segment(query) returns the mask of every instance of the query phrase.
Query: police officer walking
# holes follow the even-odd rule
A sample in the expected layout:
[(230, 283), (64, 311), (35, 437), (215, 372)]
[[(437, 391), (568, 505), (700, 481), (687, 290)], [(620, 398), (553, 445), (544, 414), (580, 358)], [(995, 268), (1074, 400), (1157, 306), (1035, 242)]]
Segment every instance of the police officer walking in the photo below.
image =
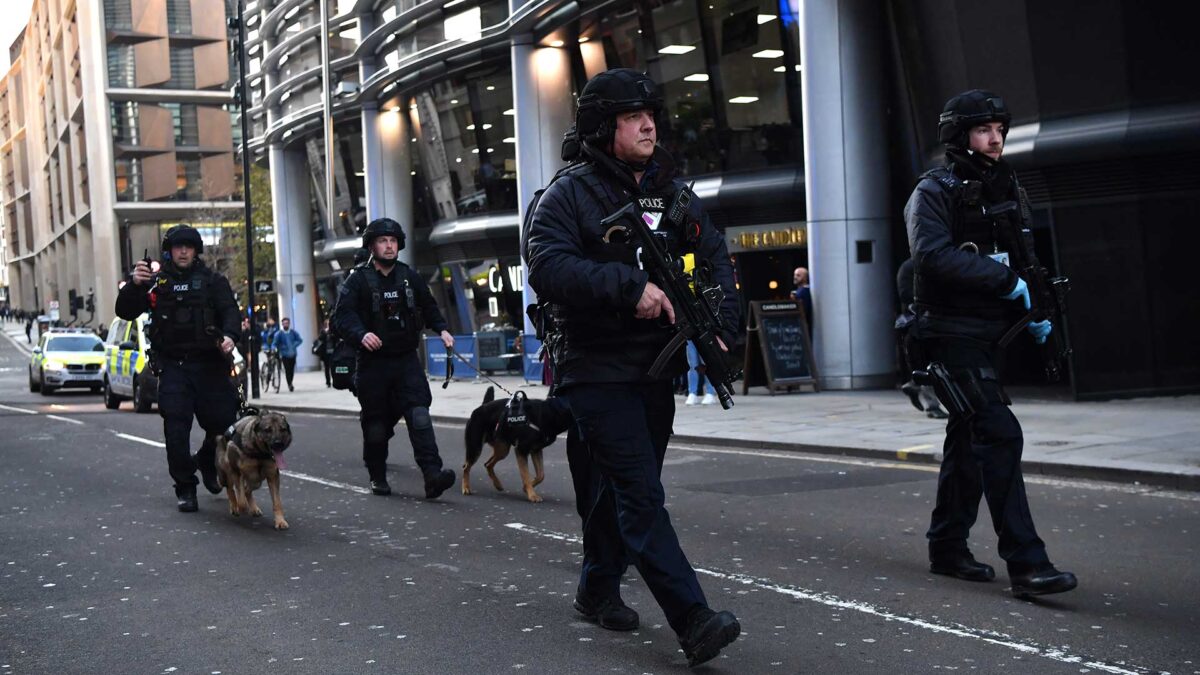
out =
[[(928, 535), (931, 572), (973, 581), (989, 581), (995, 577), (993, 567), (975, 561), (967, 545), (968, 532), (976, 519), (981, 495), (986, 498), (999, 543), (998, 553), (1006, 562), (1014, 596), (1021, 597), (1069, 591), (1078, 585), (1074, 574), (1058, 571), (1051, 563), (1032, 521), (1020, 465), (1023, 446), (1022, 430), (999, 379), (1002, 354), (997, 341), (1030, 304), (1027, 282), (1008, 266), (1008, 253), (1017, 245), (986, 216), (991, 205), (1024, 199), (1011, 166), (1001, 158), (1011, 116), (1002, 99), (989, 91), (972, 90), (949, 99), (939, 119), (939, 138), (946, 146), (946, 165), (923, 175), (904, 210), (915, 273), (916, 345), (923, 354), (911, 359), (915, 364), (941, 363), (974, 409), (973, 415), (957, 411), (950, 401), (942, 400), (950, 410), (936, 500)], [(1027, 324), (1035, 339), (1043, 342), (1053, 328), (1048, 321)]]
[[(227, 279), (206, 266), (198, 256), (203, 253), (203, 242), (196, 228), (178, 224), (167, 231), (161, 244), (165, 259), (159, 272), (153, 272), (147, 260), (139, 261), (132, 270), (130, 281), (120, 289), (114, 310), (119, 317), (131, 322), (149, 309), (151, 316), (148, 332), (152, 350), (150, 362), (159, 378), (158, 405), (162, 417), (169, 470), (174, 482), (180, 512), (198, 511), (195, 470), (199, 467), (205, 487), (214, 494), (221, 492), (215, 462), (215, 438), (236, 420), (238, 399), (230, 373), (230, 355), (241, 335), (239, 310)], [(193, 415), (205, 432), (205, 439), (194, 457), (189, 448)]]
[[(732, 612), (711, 610), (694, 571), (683, 552), (664, 505), (661, 470), (675, 412), (672, 381), (688, 367), (682, 349), (660, 379), (650, 379), (647, 372), (670, 337), (675, 312), (666, 294), (651, 281), (637, 259), (637, 243), (625, 226), (601, 227), (601, 220), (636, 200), (651, 226), (674, 254), (690, 253), (711, 265), (726, 297), (721, 309), (727, 328), (739, 325), (732, 269), (722, 236), (711, 224), (694, 197), (682, 223), (670, 223), (663, 212), (680, 190), (689, 189), (676, 176), (670, 155), (655, 144), (664, 105), (656, 83), (632, 69), (613, 69), (595, 76), (583, 89), (575, 121), (583, 157), (549, 184), (532, 214), (525, 249), (530, 283), (553, 317), (555, 338), (549, 338), (558, 394), (567, 400), (583, 444), (570, 444), (588, 456), (571, 458), (571, 467), (584, 521), (584, 562), (574, 607), (586, 617), (611, 630), (634, 630), (640, 617), (623, 603), (618, 590), (628, 559), (634, 562), (677, 635), (691, 666), (708, 661), (739, 636), (740, 626)], [(721, 336), (730, 345), (733, 332)]]
[(373, 254), (366, 264), (354, 268), (340, 288), (332, 322), (339, 336), (360, 347), (353, 388), (361, 406), (360, 420), (363, 433), (363, 458), (374, 495), (387, 495), (392, 492), (386, 477), (388, 443), (401, 416), (405, 420), (415, 459), (424, 476), (425, 498), (436, 498), (455, 482), (455, 472), (443, 468), (429, 412), (432, 395), (418, 355), (423, 326), (439, 334), (447, 350), (453, 347), (454, 341), (425, 281), (413, 269), (398, 260), (399, 251), (405, 247), (405, 235), (397, 221), (383, 218), (372, 221), (363, 232), (363, 246)]

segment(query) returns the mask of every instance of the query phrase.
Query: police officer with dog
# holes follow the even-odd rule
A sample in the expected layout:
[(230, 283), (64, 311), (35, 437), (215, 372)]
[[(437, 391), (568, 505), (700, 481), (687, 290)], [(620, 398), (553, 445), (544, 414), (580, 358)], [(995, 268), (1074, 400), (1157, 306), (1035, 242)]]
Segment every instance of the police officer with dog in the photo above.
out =
[[(1018, 244), (994, 215), (998, 205), (1020, 203), (1025, 214), (1029, 209), (1011, 166), (1001, 158), (1012, 114), (1001, 98), (989, 91), (971, 90), (949, 99), (939, 119), (939, 137), (946, 147), (946, 164), (922, 176), (904, 210), (915, 273), (915, 345), (920, 355), (908, 354), (915, 367), (930, 363), (929, 372), (943, 374), (932, 382), (950, 412), (935, 505), (927, 535), (931, 572), (972, 581), (990, 582), (996, 574), (991, 566), (976, 561), (967, 545), (969, 531), (976, 519), (981, 496), (986, 499), (1015, 596), (1022, 597), (1069, 591), (1078, 585), (1075, 575), (1055, 569), (1033, 524), (1021, 471), (1023, 433), (999, 378), (1002, 361), (1001, 338), (1030, 305), (1029, 283), (1010, 267), (1010, 254)], [(1056, 327), (1047, 320), (1024, 326), (1041, 343)]]
[[(200, 257), (205, 247), (198, 230), (183, 224), (169, 228), (162, 241), (163, 260), (159, 272), (153, 272), (150, 259), (138, 261), (116, 299), (115, 313), (129, 322), (149, 310), (150, 366), (158, 377), (158, 407), (163, 420), (168, 466), (174, 485), (180, 512), (198, 511), (196, 468), (200, 470), (205, 487), (215, 495), (221, 491), (215, 464), (215, 438), (235, 421), (239, 402), (231, 375), (231, 354), (241, 337), (240, 312), (227, 278), (209, 268)], [(190, 454), (190, 435), (194, 416), (205, 432), (205, 438), (195, 456)]]
[(731, 612), (711, 610), (664, 507), (665, 496), (660, 474), (675, 412), (672, 379), (687, 368), (683, 349), (657, 380), (647, 375), (656, 357), (671, 338), (675, 312), (668, 297), (650, 278), (638, 256), (638, 242), (627, 225), (600, 223), (634, 201), (645, 222), (675, 255), (690, 253), (710, 267), (724, 292), (722, 345), (732, 344), (738, 315), (732, 269), (724, 241), (691, 193), (689, 207), (678, 223), (664, 212), (688, 186), (677, 178), (671, 156), (656, 143), (666, 117), (660, 88), (647, 76), (632, 69), (614, 69), (599, 74), (586, 84), (578, 104), (575, 132), (564, 145), (564, 159), (575, 159), (542, 193), (527, 225), (525, 252), (531, 285), (542, 300), (557, 394), (567, 400), (581, 438), (584, 457), (572, 457), (571, 467), (584, 521), (584, 562), (574, 607), (587, 618), (611, 630), (635, 630), (640, 617), (622, 602), (618, 588), (629, 559), (636, 565), (676, 634), (691, 666), (708, 661), (740, 634), (740, 624)]
[(456, 481), (454, 471), (443, 468), (429, 411), (432, 395), (418, 355), (423, 326), (438, 334), (449, 351), (455, 343), (428, 287), (418, 273), (397, 258), (405, 243), (405, 235), (399, 223), (386, 217), (369, 222), (363, 233), (363, 247), (372, 253), (368, 262), (354, 268), (340, 288), (332, 323), (339, 337), (359, 347), (353, 387), (361, 406), (360, 420), (363, 433), (363, 456), (373, 494), (384, 496), (392, 492), (386, 477), (388, 443), (400, 418), (404, 417), (416, 462), (424, 475), (425, 498), (435, 499)]

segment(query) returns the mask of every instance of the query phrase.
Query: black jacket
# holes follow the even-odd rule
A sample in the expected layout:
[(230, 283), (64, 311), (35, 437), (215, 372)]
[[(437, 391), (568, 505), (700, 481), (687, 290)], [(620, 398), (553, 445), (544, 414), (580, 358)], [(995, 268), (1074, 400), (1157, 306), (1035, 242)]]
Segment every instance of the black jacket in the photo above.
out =
[[(579, 382), (635, 382), (645, 380), (649, 368), (672, 334), (662, 321), (635, 319), (635, 308), (649, 279), (648, 273), (623, 258), (624, 250), (605, 242), (599, 221), (638, 196), (672, 193), (685, 184), (675, 178), (674, 164), (660, 147), (653, 158), (658, 170), (639, 187), (628, 168), (588, 148), (590, 161), (560, 177), (545, 190), (531, 218), (525, 251), (530, 284), (542, 301), (551, 303), (565, 339), (555, 373), (561, 385)], [(697, 258), (712, 262), (715, 279), (726, 292), (721, 311), (725, 330), (721, 338), (731, 349), (740, 319), (732, 266), (722, 234), (715, 229), (696, 198), (691, 204), (689, 218), (700, 223), (702, 229), (694, 250)], [(584, 174), (592, 172), (603, 192), (597, 200), (595, 187)], [(677, 356), (685, 369), (686, 363), (681, 349)]]
[[(115, 305), (115, 313), (122, 319), (132, 321), (151, 308), (151, 291), (158, 292), (157, 288), (160, 283), (170, 284), (189, 281), (194, 275), (208, 280), (204, 285), (207, 303), (213, 309), (213, 326), (221, 335), (226, 336), (238, 343), (241, 338), (241, 314), (229, 283), (223, 275), (208, 268), (202, 260), (197, 259), (191, 268), (181, 271), (170, 261), (165, 262), (151, 285), (145, 286), (134, 284), (131, 279), (120, 289)], [(223, 360), (225, 356), (219, 351), (218, 340), (214, 337), (211, 346), (187, 347), (156, 342), (157, 332), (152, 330), (151, 339), (153, 350), (172, 358), (191, 358)], [(151, 321), (162, 320), (153, 317)]]
[[(970, 337), (987, 341), (997, 340), (1011, 324), (1010, 320), (1019, 303), (1002, 298), (1016, 286), (1018, 276), (1012, 269), (984, 255), (960, 249), (957, 236), (963, 214), (959, 190), (963, 180), (981, 178), (971, 167), (951, 160), (944, 171), (926, 175), (919, 181), (906, 206), (904, 212), (916, 280), (915, 300), (920, 334), (926, 336), (946, 335)], [(953, 298), (953, 304), (930, 300), (935, 294), (942, 299)], [(987, 203), (1002, 201), (985, 195), (980, 198)]]
[[(355, 268), (342, 284), (330, 325), (338, 336), (360, 349), (360, 356), (375, 357), (395, 356), (409, 353), (418, 348), (422, 325), (438, 335), (449, 326), (439, 310), (429, 287), (416, 271), (402, 263), (397, 263), (390, 274), (384, 276), (371, 264)], [(398, 290), (400, 303), (406, 303), (402, 281), (406, 278), (414, 294), (417, 313), (409, 315), (405, 308), (405, 329), (402, 334), (382, 335), (372, 311), (372, 292), (365, 275), (375, 275), (383, 291)], [(383, 346), (372, 353), (361, 348), (362, 339), (369, 332), (374, 332), (383, 342)]]

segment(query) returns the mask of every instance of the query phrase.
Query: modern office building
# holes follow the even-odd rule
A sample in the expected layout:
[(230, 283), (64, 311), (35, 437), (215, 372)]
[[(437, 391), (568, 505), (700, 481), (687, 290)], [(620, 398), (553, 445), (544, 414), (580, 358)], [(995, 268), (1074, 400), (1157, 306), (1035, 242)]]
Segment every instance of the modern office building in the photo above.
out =
[[(620, 66), (643, 69), (664, 86), (669, 115), (661, 136), (730, 244), (744, 301), (786, 297), (796, 265), (811, 268), (817, 364), (825, 388), (886, 387), (894, 382), (895, 269), (908, 254), (901, 209), (919, 174), (941, 161), (935, 126), (943, 101), (959, 91), (980, 86), (1001, 92), (1016, 114), (1008, 152), (1036, 203), (1034, 230), (1046, 264), (1074, 278), (1073, 312), (1066, 327), (1076, 348), (1070, 374), (1079, 397), (1178, 391), (1200, 388), (1200, 353), (1191, 337), (1200, 326), (1198, 281), (1184, 277), (1184, 256), (1197, 249), (1200, 84), (1193, 68), (1200, 54), (1184, 23), (1130, 2), (977, 3), (848, 0), (247, 0), (253, 147), (271, 168), (282, 306), (304, 326), (329, 304), (358, 244), (357, 230), (370, 219), (390, 215), (409, 231), (406, 258), (428, 278), (457, 334), (501, 325), (522, 326), (527, 295), (519, 253), (519, 221), (533, 193), (561, 166), (558, 146), (584, 82), (603, 69)], [(326, 203), (321, 9), (326, 7), (334, 156), (332, 206)], [(1137, 331), (1113, 330), (1117, 316), (1141, 326)], [(1015, 350), (1016, 361), (1036, 361), (1023, 349)], [(1015, 372), (1031, 380), (1037, 366)]]
[[(12, 306), (50, 314), (56, 307), (62, 322), (76, 320), (100, 327), (112, 318), (118, 282), (137, 258), (159, 249), (162, 228), (182, 221), (197, 224), (216, 245), (222, 222), (241, 219), (240, 165), (233, 161), (234, 138), (228, 110), (230, 73), (224, 0), (35, 0), (27, 28), (10, 48), (12, 65), (0, 84), (0, 194), (7, 226), (6, 248)], [(72, 314), (70, 300), (94, 292), (96, 314)]]

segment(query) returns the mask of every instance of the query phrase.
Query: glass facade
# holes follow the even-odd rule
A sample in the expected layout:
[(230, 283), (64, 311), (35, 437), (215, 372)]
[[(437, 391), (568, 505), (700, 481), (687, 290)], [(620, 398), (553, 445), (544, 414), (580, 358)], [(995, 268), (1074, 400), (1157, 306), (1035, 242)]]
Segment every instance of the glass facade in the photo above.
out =
[(577, 93), (588, 78), (610, 67), (629, 67), (646, 72), (662, 86), (669, 116), (660, 134), (662, 144), (672, 152), (685, 176), (803, 163), (801, 123), (798, 0), (713, 0), (710, 4), (683, 0), (655, 0), (630, 4), (577, 23), (577, 50), (572, 50)]
[(439, 83), (414, 95), (409, 109), (414, 141), (418, 150), (414, 168), (424, 207), (435, 222), (491, 212), (515, 211), (517, 207), (516, 167), (511, 75), (507, 64), (499, 63), (490, 68)]

